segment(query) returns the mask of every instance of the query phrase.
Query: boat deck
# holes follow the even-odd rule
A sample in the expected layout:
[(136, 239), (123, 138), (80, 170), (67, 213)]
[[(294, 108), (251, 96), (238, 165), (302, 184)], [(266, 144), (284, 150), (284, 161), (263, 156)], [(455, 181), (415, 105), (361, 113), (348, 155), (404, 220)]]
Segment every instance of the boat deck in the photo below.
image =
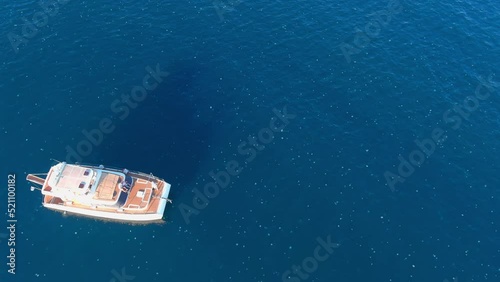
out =
[(41, 187), (32, 186), (32, 190), (40, 190), (43, 197), (43, 206), (49, 209), (66, 213), (102, 219), (115, 220), (121, 222), (129, 222), (140, 223), (163, 221), (163, 216), (167, 203), (172, 203), (168, 197), (171, 185), (162, 179), (150, 174), (102, 166), (71, 164), (61, 162), (51, 167), (48, 173), (38, 174), (27, 174), (26, 180)]
[[(114, 199), (117, 197), (123, 196), (122, 193), (128, 193), (128, 196), (125, 202), (121, 208), (117, 206), (104, 206), (90, 207), (86, 205), (75, 203), (68, 204), (64, 202), (59, 198), (46, 195), (44, 197), (44, 203), (49, 204), (59, 204), (61, 205), (84, 209), (111, 212), (118, 212), (128, 214), (141, 214), (156, 213), (159, 207), (162, 193), (164, 188), (164, 182), (154, 178), (152, 179), (145, 179), (136, 174), (131, 173), (132, 178), (133, 176), (134, 182), (132, 188), (127, 192), (120, 191), (117, 187), (120, 179), (108, 179), (112, 182), (107, 182), (105, 186), (105, 191), (106, 197), (111, 197)], [(153, 182), (157, 185), (157, 189), (153, 189)], [(112, 193), (117, 190), (118, 194)], [(117, 183), (112, 185), (111, 187), (110, 183)]]

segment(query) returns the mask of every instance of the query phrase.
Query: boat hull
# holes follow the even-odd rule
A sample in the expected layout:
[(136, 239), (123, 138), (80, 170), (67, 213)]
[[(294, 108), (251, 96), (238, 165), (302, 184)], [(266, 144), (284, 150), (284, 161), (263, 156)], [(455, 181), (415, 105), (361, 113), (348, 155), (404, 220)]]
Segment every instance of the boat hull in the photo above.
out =
[(110, 212), (94, 211), (79, 208), (75, 208), (53, 204), (43, 204), (44, 207), (50, 209), (57, 211), (70, 213), (75, 215), (79, 215), (89, 217), (100, 219), (117, 221), (122, 222), (146, 222), (157, 221), (162, 220), (163, 214), (124, 214)]

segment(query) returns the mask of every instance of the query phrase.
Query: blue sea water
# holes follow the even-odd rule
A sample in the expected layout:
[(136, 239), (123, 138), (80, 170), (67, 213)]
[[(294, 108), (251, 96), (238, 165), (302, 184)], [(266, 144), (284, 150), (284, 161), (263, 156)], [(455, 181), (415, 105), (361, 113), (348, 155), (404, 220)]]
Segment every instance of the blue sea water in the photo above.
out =
[[(0, 119), (0, 215), (0, 281), (30, 282), (89, 281), (119, 282), (180, 281), (388, 281), (461, 281), (499, 281), (500, 275), (500, 153), (500, 5), (498, 1), (245, 1), (68, 1), (60, 1), (44, 12), (38, 1), (3, 1), (0, 16), (0, 89), (2, 93)], [(128, 225), (58, 214), (41, 207), (41, 196), (24, 180), (27, 173), (48, 171), (52, 158), (64, 161), (86, 138), (82, 132), (97, 129), (104, 118), (111, 118), (113, 128), (81, 161), (151, 172), (171, 182), (173, 203), (165, 212), (166, 224)], [(237, 161), (241, 170), (205, 207), (187, 216), (183, 207), (194, 208), (193, 197), (211, 181), (210, 172), (221, 172), (230, 161)], [(112, 105), (144, 81), (148, 67), (170, 73), (125, 116), (123, 108), (114, 111)], [(8, 274), (7, 174), (16, 173), (16, 275)], [(267, 142), (270, 124), (285, 109), (293, 118)], [(446, 137), (426, 157), (416, 143), (434, 139), (436, 130)], [(313, 255), (327, 238), (340, 245), (330, 253), (322, 249), (323, 262)], [(487, 98), (473, 99), (482, 80)], [(39, 22), (35, 31), (28, 29), (36, 12)], [(261, 138), (252, 150), (248, 136)], [(423, 156), (420, 166), (405, 163)]]

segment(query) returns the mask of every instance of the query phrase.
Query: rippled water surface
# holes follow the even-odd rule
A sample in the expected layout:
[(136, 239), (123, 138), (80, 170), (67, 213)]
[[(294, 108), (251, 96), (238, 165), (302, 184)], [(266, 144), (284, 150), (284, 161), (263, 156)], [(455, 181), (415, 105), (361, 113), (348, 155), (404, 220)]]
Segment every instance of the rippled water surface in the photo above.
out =
[[(499, 281), (500, 131), (500, 4), (496, 1), (237, 1), (69, 1), (58, 2), (4, 1), (0, 19), (0, 120), (1, 214), (6, 214), (0, 226), (0, 281), (42, 282), (205, 281), (388, 281)], [(46, 172), (52, 159), (75, 161), (76, 157), (67, 155), (74, 149), (83, 162), (123, 167), (157, 175), (172, 183), (172, 205), (166, 209), (166, 224), (141, 226), (111, 223), (64, 215), (41, 208), (41, 195), (30, 192), (24, 175), (29, 172)], [(7, 173), (16, 173), (16, 275), (7, 274)], [(97, 132), (103, 119), (111, 119), (113, 130), (92, 145), (84, 132)], [(155, 89), (140, 92), (145, 79)], [(219, 183), (210, 186), (211, 174), (219, 176)], [(128, 95), (142, 95), (138, 102)]]

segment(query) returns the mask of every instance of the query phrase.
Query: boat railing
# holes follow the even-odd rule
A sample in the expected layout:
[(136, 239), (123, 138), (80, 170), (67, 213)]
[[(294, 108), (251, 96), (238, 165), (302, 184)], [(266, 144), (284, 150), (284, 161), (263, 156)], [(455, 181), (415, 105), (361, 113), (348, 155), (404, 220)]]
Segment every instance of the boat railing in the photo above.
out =
[[(124, 168), (115, 167), (111, 166), (107, 166), (99, 165), (88, 163), (79, 163), (79, 162), (74, 164), (78, 165), (92, 168), (101, 167), (104, 169), (119, 172), (123, 172)], [(152, 174), (153, 173), (148, 174), (141, 172), (127, 169), (128, 173), (136, 174), (142, 176), (150, 178), (148, 179), (155, 178), (159, 179), (163, 181), (165, 180), (163, 179)]]

